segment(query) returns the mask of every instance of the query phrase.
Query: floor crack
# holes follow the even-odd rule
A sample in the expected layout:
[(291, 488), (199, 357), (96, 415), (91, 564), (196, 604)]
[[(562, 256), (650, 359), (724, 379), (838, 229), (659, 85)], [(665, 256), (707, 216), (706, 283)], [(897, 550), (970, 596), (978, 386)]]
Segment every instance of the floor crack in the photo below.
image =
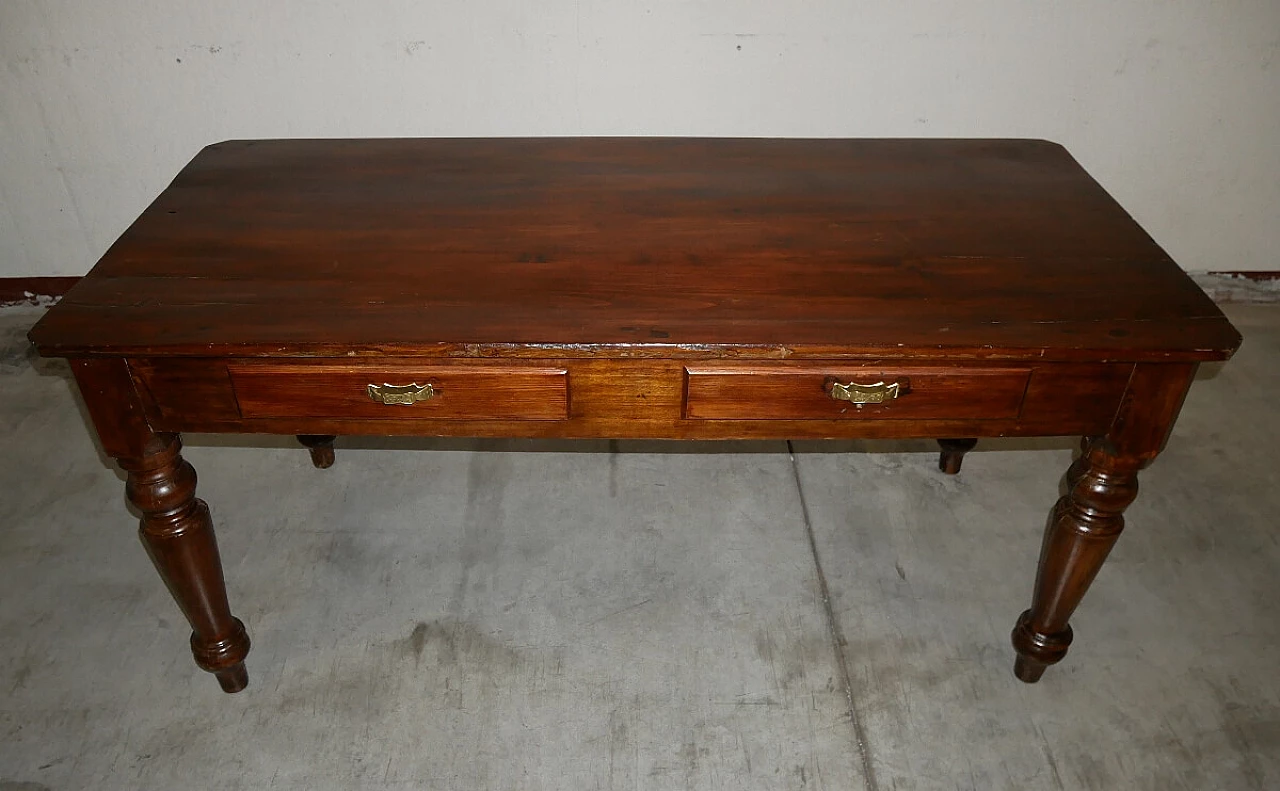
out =
[(834, 611), (826, 576), (821, 562), (811, 518), (796, 459), (793, 443), (788, 439), (787, 446), (794, 479), (799, 497), (806, 532), (815, 568), (829, 633), (846, 697), (848, 715), (852, 725), (855, 744), (860, 760), (868, 791), (878, 791), (879, 787), (876, 778), (864, 727), (856, 704), (845, 649), (845, 641)]

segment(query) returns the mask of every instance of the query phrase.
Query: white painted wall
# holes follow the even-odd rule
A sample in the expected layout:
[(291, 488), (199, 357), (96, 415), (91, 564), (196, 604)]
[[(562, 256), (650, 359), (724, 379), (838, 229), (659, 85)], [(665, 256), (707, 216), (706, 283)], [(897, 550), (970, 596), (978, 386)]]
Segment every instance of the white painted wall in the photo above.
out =
[(616, 0), (612, 2), (448, 0), (0, 0), (0, 277), (83, 273), (199, 147), (221, 139), (254, 137), (590, 135), (835, 136), (1027, 136), (1062, 141), (1188, 270), (1280, 268), (1280, 0), (966, 0)]

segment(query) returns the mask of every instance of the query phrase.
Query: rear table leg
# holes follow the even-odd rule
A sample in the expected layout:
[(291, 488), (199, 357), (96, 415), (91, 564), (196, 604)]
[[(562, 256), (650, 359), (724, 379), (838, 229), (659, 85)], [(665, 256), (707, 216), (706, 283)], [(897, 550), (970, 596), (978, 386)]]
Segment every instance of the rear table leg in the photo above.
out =
[(937, 440), (941, 450), (939, 462), (939, 468), (946, 474), (953, 475), (960, 472), (963, 459), (965, 454), (976, 446), (977, 438), (948, 438)]
[(313, 464), (316, 468), (323, 469), (331, 467), (335, 461), (335, 453), (333, 444), (337, 436), (325, 435), (298, 435), (297, 439), (301, 444), (309, 449)]

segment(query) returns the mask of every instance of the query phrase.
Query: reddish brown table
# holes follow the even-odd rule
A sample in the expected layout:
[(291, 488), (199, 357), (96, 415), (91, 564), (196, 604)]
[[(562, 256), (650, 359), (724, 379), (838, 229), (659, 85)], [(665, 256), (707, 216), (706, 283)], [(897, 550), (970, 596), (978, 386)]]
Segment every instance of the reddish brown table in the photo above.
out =
[(1136, 473), (1161, 451), (1200, 361), (1227, 359), (1241, 341), (1237, 332), (1185, 274), (1059, 145), (1033, 140), (508, 139), (460, 140), (230, 141), (205, 148), (30, 334), (43, 355), (68, 357), (103, 447), (128, 472), (128, 497), (141, 510), (143, 542), (192, 626), (195, 660), (232, 693), (245, 687), (249, 638), (229, 607), (208, 508), (195, 495), (195, 472), (179, 455), (181, 431), (300, 434), (321, 467), (331, 463), (334, 435), (662, 438), (675, 439), (941, 437), (944, 469), (953, 473), (977, 436), (1081, 435), (1086, 439), (1045, 535), (1032, 604), (1013, 629), (1017, 677), (1034, 682), (1072, 641), (1068, 620), (1121, 531), (1124, 510), (1137, 494)]

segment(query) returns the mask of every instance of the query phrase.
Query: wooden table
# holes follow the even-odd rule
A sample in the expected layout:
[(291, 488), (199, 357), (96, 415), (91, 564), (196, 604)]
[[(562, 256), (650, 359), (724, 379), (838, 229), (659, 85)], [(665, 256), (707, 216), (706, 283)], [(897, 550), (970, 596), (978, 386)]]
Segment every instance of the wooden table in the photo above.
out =
[(140, 511), (143, 543), (191, 625), (194, 659), (230, 693), (245, 688), (249, 637), (230, 609), (208, 507), (195, 497), (196, 473), (180, 454), (179, 432), (299, 434), (320, 467), (331, 463), (334, 435), (724, 439), (943, 437), (942, 467), (953, 473), (977, 436), (1082, 435), (1084, 451), (1067, 473), (1068, 492), (1052, 510), (1031, 603), (1013, 627), (1017, 677), (1031, 683), (1068, 651), (1071, 615), (1123, 528), (1122, 513), (1137, 495), (1137, 473), (1161, 451), (1200, 361), (1227, 359), (1241, 338), (1210, 300), (1060, 145), (1034, 140), (507, 139), (229, 141), (205, 148), (29, 335), (43, 355), (68, 357), (104, 450), (128, 472), (127, 497)]

